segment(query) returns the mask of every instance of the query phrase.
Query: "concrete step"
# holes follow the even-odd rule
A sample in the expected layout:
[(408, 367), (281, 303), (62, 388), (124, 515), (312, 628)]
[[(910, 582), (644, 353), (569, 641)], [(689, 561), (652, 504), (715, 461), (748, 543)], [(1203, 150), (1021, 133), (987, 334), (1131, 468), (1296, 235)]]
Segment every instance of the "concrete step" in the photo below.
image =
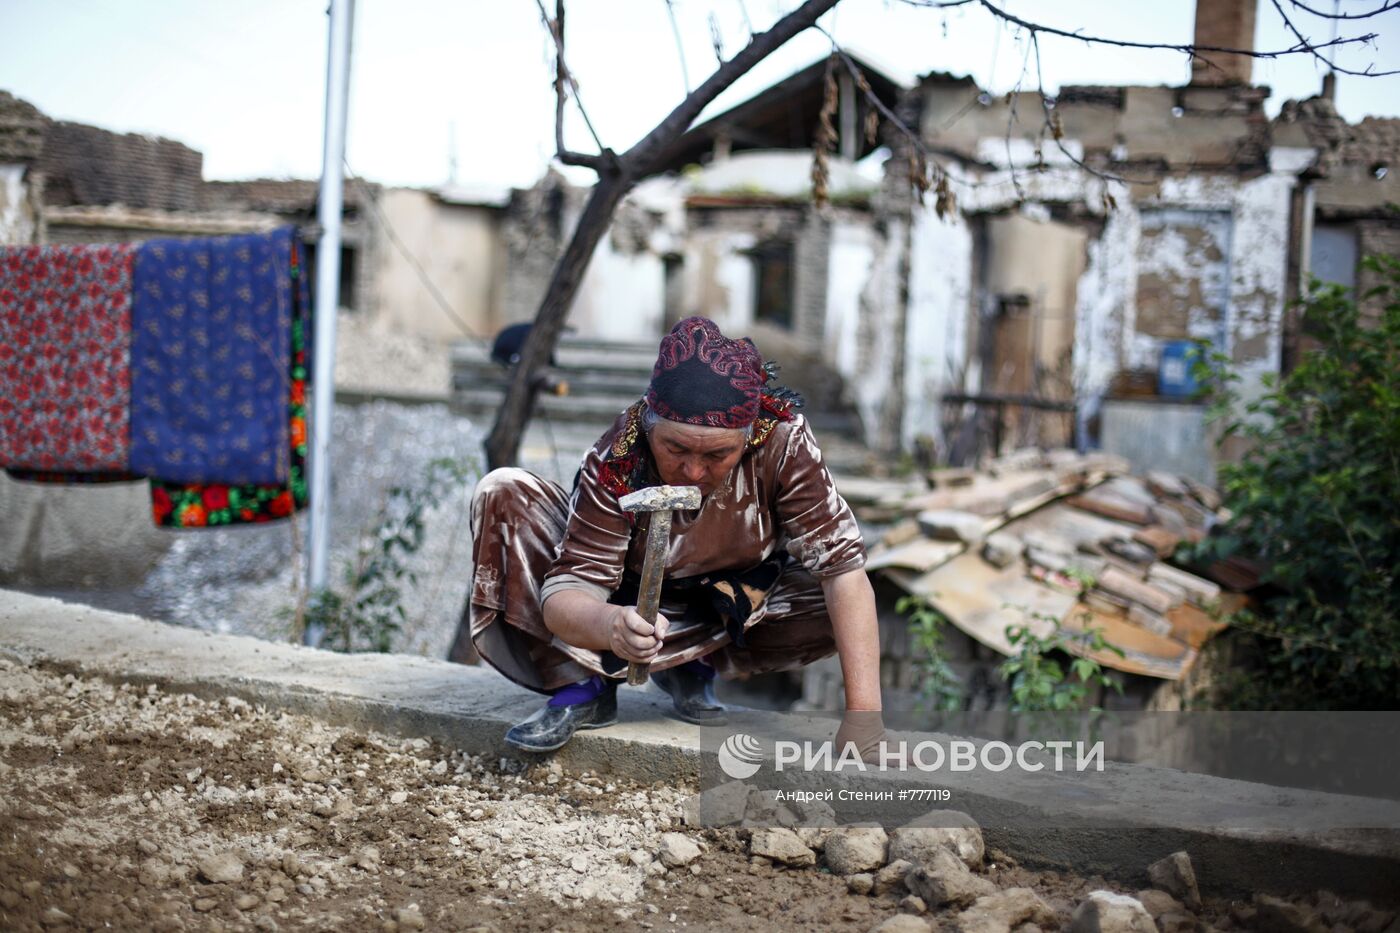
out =
[[(640, 393), (631, 395), (615, 394), (554, 396), (540, 395), (534, 411), (552, 419), (574, 423), (597, 424), (599, 434), (613, 423), (616, 417), (640, 397)], [(454, 391), (449, 405), (453, 411), (470, 416), (493, 415), (499, 410), (505, 391), (491, 388), (468, 388)]]

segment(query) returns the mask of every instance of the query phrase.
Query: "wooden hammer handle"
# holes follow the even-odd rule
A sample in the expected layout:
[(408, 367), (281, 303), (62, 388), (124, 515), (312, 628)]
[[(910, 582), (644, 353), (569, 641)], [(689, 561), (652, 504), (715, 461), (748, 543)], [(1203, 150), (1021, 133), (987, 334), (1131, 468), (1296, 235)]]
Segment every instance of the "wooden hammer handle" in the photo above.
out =
[[(646, 621), (655, 626), (658, 617), (661, 587), (669, 543), (672, 513), (669, 509), (651, 513), (642, 573), (638, 594), (637, 612)], [(639, 686), (645, 684), (649, 677), (649, 663), (628, 662), (628, 685)]]

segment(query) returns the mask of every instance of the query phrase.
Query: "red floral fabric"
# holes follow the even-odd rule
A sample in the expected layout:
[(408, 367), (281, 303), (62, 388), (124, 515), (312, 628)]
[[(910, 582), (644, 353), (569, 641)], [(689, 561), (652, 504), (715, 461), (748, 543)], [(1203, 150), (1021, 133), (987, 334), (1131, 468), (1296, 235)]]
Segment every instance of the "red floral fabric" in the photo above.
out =
[(0, 248), (0, 466), (52, 471), (125, 471), (129, 461), (131, 283), (133, 246), (29, 246)]

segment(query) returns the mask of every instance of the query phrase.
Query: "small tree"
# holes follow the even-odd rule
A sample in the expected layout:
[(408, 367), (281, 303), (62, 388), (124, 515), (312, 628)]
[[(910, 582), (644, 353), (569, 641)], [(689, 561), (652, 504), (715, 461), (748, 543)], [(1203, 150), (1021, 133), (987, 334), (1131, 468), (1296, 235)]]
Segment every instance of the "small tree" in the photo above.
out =
[[(1195, 556), (1206, 561), (1238, 553), (1258, 558), (1266, 565), (1265, 581), (1277, 589), (1254, 611), (1239, 613), (1231, 620), (1249, 642), (1252, 666), (1216, 700), (1238, 707), (1363, 709), (1394, 708), (1400, 698), (1400, 430), (1400, 259), (1379, 256), (1363, 262), (1386, 283), (1363, 296), (1384, 306), (1374, 326), (1364, 326), (1357, 302), (1340, 286), (1315, 283), (1302, 303), (1305, 325), (1319, 343), (1287, 377), (1266, 382), (1266, 395), (1243, 407), (1244, 417), (1225, 425), (1224, 434), (1244, 438), (1250, 447), (1241, 462), (1220, 468), (1222, 495), (1233, 516), (1224, 534), (1208, 539)], [(1199, 366), (1219, 413), (1234, 408), (1233, 377), (1216, 355), (1216, 367)]]

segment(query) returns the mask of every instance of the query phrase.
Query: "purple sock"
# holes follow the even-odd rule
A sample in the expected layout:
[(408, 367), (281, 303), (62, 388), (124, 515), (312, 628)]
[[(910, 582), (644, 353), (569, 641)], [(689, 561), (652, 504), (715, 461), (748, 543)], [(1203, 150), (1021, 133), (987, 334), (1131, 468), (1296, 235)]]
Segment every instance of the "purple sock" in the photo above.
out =
[(717, 673), (714, 667), (701, 658), (686, 662), (677, 668), (708, 680), (713, 679)]
[(557, 707), (568, 706), (591, 701), (601, 695), (605, 687), (601, 676), (595, 675), (586, 680), (567, 685), (554, 691), (547, 705), (551, 707)]

